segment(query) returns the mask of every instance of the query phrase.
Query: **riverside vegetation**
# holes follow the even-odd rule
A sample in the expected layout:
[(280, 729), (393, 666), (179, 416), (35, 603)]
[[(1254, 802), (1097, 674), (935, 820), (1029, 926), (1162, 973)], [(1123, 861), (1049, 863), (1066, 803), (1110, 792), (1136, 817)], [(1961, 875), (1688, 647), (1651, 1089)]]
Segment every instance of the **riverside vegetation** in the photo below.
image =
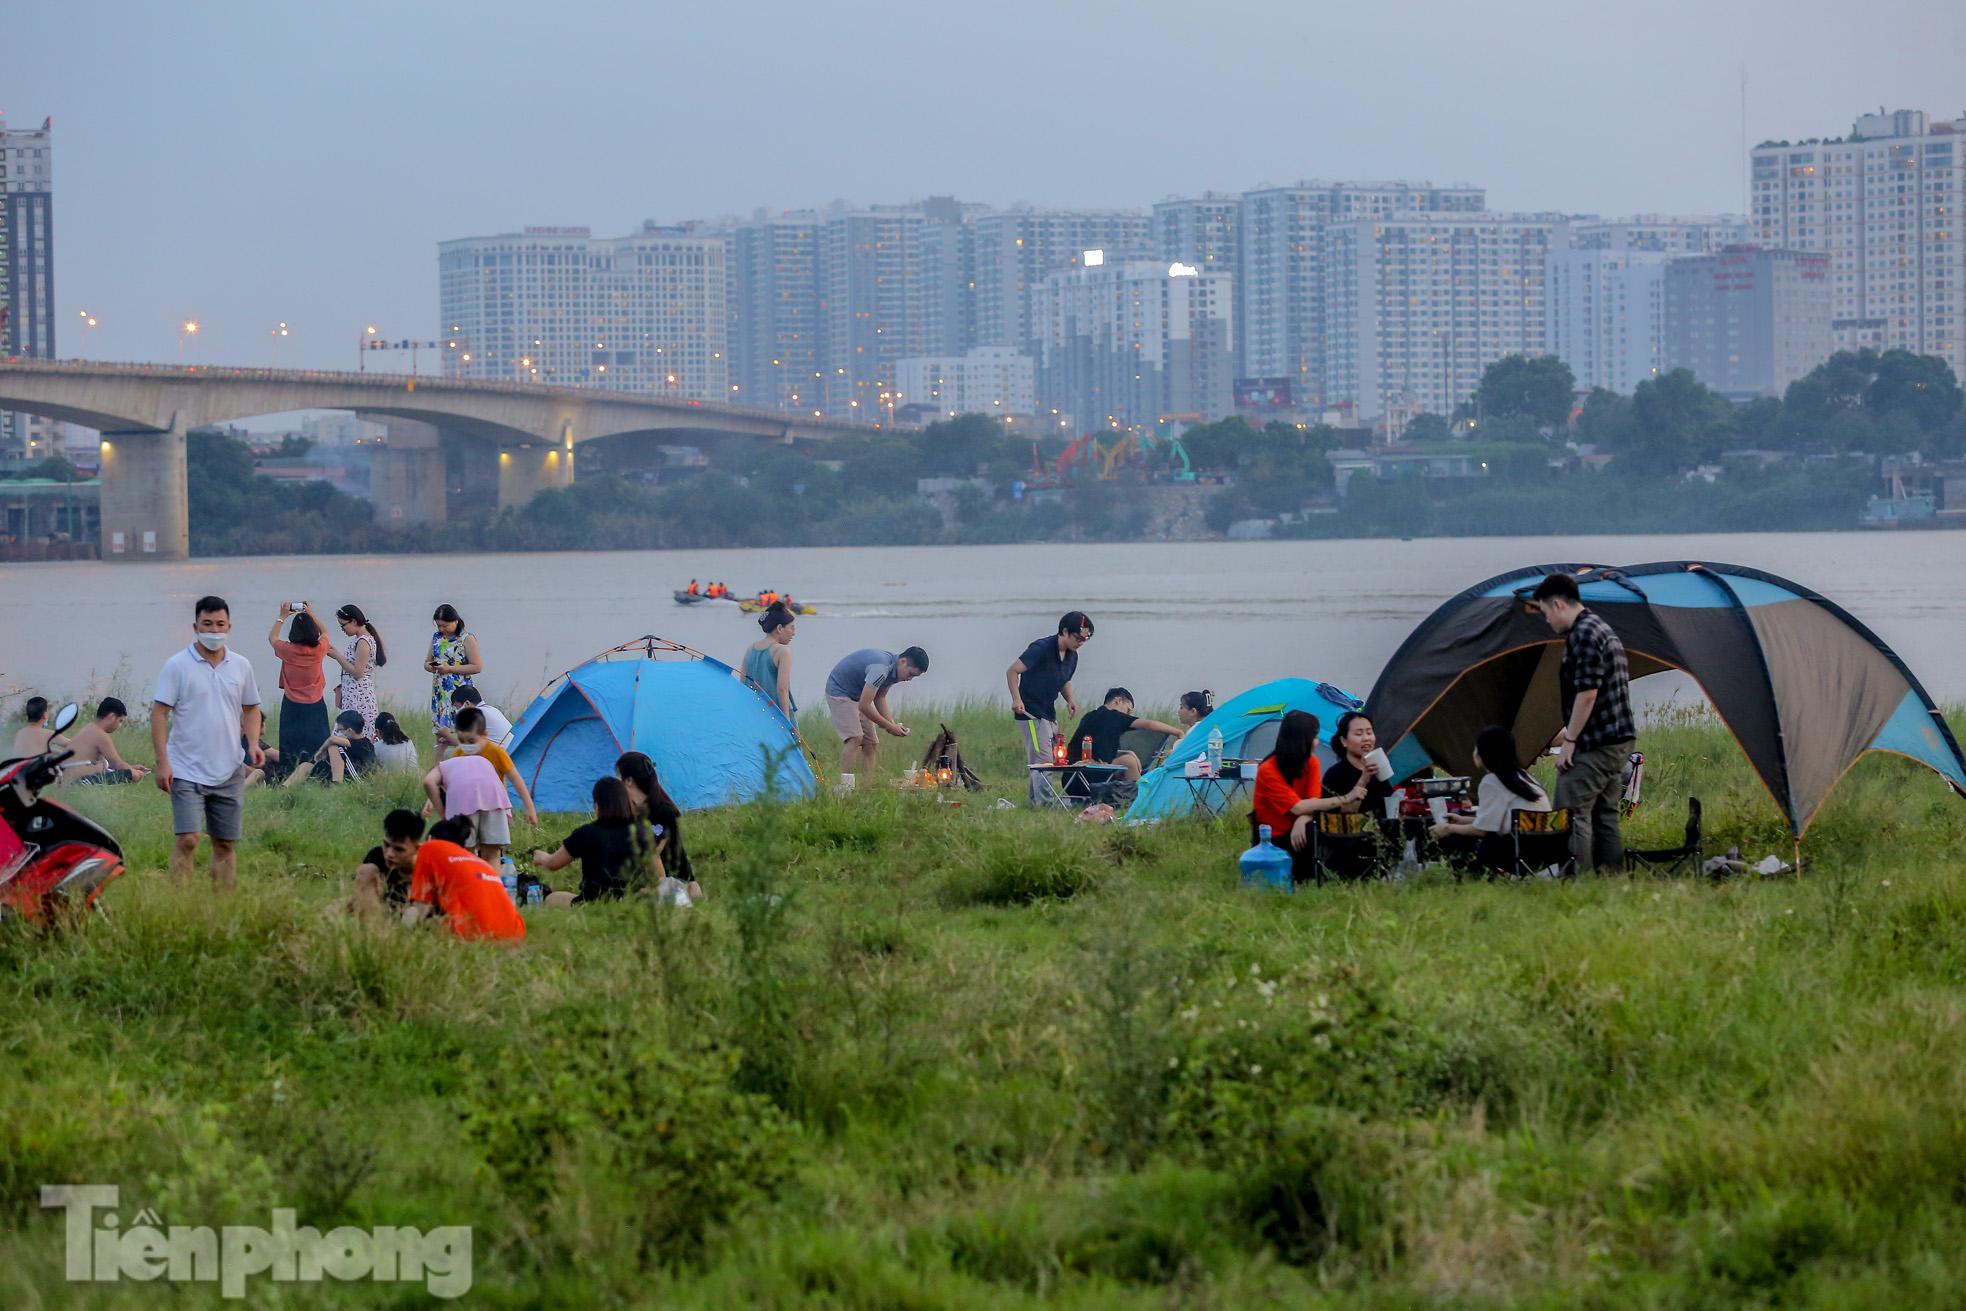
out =
[[(1927, 773), (1889, 756), (1860, 763), (1809, 835), (1805, 878), (1457, 884), (1443, 874), (1273, 896), (1236, 889), (1241, 820), (1125, 829), (993, 805), (1021, 792), (1019, 759), (1000, 710), (908, 706), (917, 730), (949, 722), (987, 784), (957, 808), (889, 789), (690, 816), (691, 847), (711, 898), (685, 913), (628, 904), (531, 915), (527, 943), (510, 951), (321, 915), (412, 779), (253, 794), (235, 896), (166, 882), (167, 804), (151, 787), (65, 792), (126, 842), (132, 872), (105, 894), (110, 913), (60, 935), (1, 934), (0, 1301), (9, 1306), (154, 1306), (154, 1284), (66, 1285), (59, 1214), (38, 1209), (43, 1183), (113, 1183), (173, 1224), (266, 1223), (271, 1207), (294, 1206), (304, 1225), (474, 1226), (475, 1304), (498, 1306), (802, 1307), (1135, 1306), (1487, 1307), (1934, 1306), (1966, 1303), (1966, 1061), (1966, 892), (1957, 876), (1966, 809)], [(1723, 728), (1696, 713), (1648, 728), (1648, 797), (1633, 838), (1662, 846), (1676, 839), (1689, 791), (1705, 800), (1714, 847), (1789, 854), (1788, 834)], [(413, 1285), (257, 1285), (255, 1303), (424, 1305)], [(185, 1286), (181, 1303), (217, 1302), (216, 1288)]]

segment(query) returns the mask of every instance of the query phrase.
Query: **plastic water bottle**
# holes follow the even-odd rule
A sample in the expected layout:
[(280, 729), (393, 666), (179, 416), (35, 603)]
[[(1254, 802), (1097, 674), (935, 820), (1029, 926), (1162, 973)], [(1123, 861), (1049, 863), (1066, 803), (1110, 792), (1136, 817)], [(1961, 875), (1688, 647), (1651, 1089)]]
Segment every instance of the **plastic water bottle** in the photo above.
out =
[(501, 875), (504, 888), (515, 906), (519, 904), (519, 879), (516, 866), (511, 857), (505, 855), (501, 860)]
[(1209, 763), (1209, 772), (1212, 777), (1219, 777), (1224, 754), (1225, 740), (1220, 728), (1211, 728), (1206, 747)]
[(1239, 859), (1242, 887), (1287, 892), (1293, 891), (1292, 869), (1293, 861), (1290, 854), (1273, 844), (1269, 825), (1259, 826), (1257, 844), (1243, 852)]

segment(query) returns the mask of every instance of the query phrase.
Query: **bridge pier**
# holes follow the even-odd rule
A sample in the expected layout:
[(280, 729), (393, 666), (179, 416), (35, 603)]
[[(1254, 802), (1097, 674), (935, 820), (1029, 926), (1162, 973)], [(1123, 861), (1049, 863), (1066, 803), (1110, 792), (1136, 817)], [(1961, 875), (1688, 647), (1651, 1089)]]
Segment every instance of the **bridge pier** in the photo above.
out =
[(183, 421), (174, 420), (169, 431), (102, 432), (100, 443), (100, 508), (101, 558), (105, 560), (183, 560), (189, 558), (188, 515), (187, 436)]
[(375, 522), (389, 527), (438, 526), (447, 522), (447, 468), (439, 430), (433, 425), (413, 420), (390, 418), (383, 422), (388, 434), (388, 446), (376, 449), (371, 459), (371, 501)]
[(573, 480), (573, 453), (570, 445), (543, 442), (500, 450), (498, 458), (498, 509), (521, 507), (531, 501), (539, 492), (569, 486)]

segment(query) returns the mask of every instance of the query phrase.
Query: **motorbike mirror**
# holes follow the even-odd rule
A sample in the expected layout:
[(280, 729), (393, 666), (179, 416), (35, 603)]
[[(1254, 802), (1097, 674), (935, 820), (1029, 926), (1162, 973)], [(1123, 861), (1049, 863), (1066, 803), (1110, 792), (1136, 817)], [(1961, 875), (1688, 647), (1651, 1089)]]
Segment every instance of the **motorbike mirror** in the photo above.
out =
[(57, 711), (52, 721), (52, 728), (57, 733), (64, 733), (79, 719), (80, 709), (77, 704), (72, 702), (64, 705)]

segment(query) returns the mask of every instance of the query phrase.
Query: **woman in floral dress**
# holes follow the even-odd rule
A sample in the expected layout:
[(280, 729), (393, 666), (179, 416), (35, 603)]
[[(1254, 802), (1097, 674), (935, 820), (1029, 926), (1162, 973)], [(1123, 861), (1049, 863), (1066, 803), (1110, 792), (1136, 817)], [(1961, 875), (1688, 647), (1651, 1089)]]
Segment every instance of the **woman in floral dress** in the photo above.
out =
[(344, 650), (338, 652), (329, 645), (327, 656), (341, 668), (342, 675), (335, 695), (337, 710), (355, 711), (363, 716), (365, 736), (373, 737), (378, 704), (373, 671), (386, 663), (386, 652), (378, 631), (358, 606), (346, 603), (336, 611), (335, 617), (343, 634), (351, 639)]
[(453, 733), (455, 709), (449, 697), (453, 690), (470, 682), (483, 668), (477, 639), (467, 631), (460, 614), (454, 606), (446, 603), (438, 606), (432, 617), (436, 627), (431, 639), (430, 656), (423, 667), (432, 674), (431, 713), (435, 738), (439, 745), (448, 745)]

